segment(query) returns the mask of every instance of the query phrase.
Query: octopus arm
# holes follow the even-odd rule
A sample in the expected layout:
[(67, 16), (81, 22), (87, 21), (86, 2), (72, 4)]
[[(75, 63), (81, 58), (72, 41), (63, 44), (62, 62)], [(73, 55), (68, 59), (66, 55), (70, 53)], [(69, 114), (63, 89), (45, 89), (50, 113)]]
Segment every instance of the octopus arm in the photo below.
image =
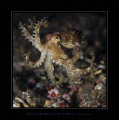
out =
[(92, 64), (90, 65), (93, 65), (93, 62), (95, 58), (94, 53), (93, 51), (89, 54), (92, 55), (92, 59), (85, 58), (86, 61)]
[[(75, 82), (78, 82), (80, 85), (82, 83), (81, 76), (82, 75), (86, 74), (90, 72), (92, 72), (92, 68), (90, 67), (84, 68), (86, 69), (81, 69), (77, 68), (74, 66), (70, 67), (68, 67), (66, 68), (65, 66), (67, 74), (69, 78)], [(73, 70), (72, 71), (72, 69), (73, 69)]]
[[(86, 58), (86, 61), (90, 63), (90, 66), (86, 68), (82, 69), (77, 68), (72, 64), (64, 64), (63, 66), (65, 67), (68, 77), (75, 82), (77, 82), (81, 84), (82, 83), (81, 76), (82, 75), (84, 75), (90, 72), (93, 73), (92, 71), (94, 58), (94, 53), (92, 53), (92, 59), (90, 59)], [(67, 60), (67, 62), (68, 62), (68, 61)]]
[(53, 66), (51, 57), (49, 53), (48, 52), (44, 62), (44, 67), (46, 71), (48, 76), (53, 83), (55, 80), (55, 76), (53, 74), (54, 70), (54, 66)]
[(44, 47), (42, 43), (41, 44), (40, 35), (40, 30), (41, 26), (44, 26), (46, 29), (48, 27), (48, 23), (46, 19), (47, 18), (42, 18), (44, 19), (41, 19), (40, 23), (39, 20), (37, 24), (35, 24), (34, 29), (36, 29), (32, 32), (34, 33), (33, 36), (36, 41), (35, 40), (34, 45), (39, 51), (43, 51), (41, 50), (45, 48)]
[(35, 20), (35, 16), (34, 15), (33, 20), (29, 19), (28, 18), (28, 22), (31, 24), (27, 27), (31, 30), (32, 29), (33, 29), (34, 24)]
[(92, 59), (85, 58), (86, 61), (90, 63), (90, 66), (84, 69), (81, 69), (81, 73), (84, 74), (86, 74), (90, 72), (92, 73), (93, 71), (94, 61), (95, 57), (94, 56), (94, 52), (91, 52), (90, 55), (92, 55)]
[[(19, 24), (19, 29), (23, 30), (20, 32), (24, 33), (21, 35), (25, 36), (25, 39), (28, 39), (30, 43), (31, 41), (32, 43), (32, 44), (34, 47), (40, 51), (44, 50), (43, 49), (42, 42), (41, 44), (40, 38), (40, 34), (39, 36), (40, 32), (40, 27), (42, 26), (47, 27), (48, 25), (47, 21), (45, 19), (45, 18), (40, 21), (42, 22), (37, 21), (39, 22), (33, 26), (33, 23), (32, 26), (35, 30), (32, 32), (35, 34), (32, 35), (29, 33), (25, 26), (21, 21)], [(29, 26), (28, 27), (29, 29)]]
[(80, 51), (79, 47), (75, 48), (73, 50), (74, 57), (68, 60), (67, 63), (69, 64), (73, 64), (79, 59), (81, 54)]
[(40, 57), (39, 60), (38, 60), (35, 62), (31, 61), (29, 58), (29, 57), (31, 53), (31, 52), (26, 53), (28, 54), (24, 53), (24, 50), (23, 52), (24, 57), (25, 55), (25, 60), (26, 64), (32, 68), (35, 68), (41, 66), (44, 61), (46, 56), (46, 52), (42, 52)]
[(35, 40), (27, 30), (24, 24), (20, 21), (19, 25), (19, 29), (23, 30), (21, 32), (24, 37), (25, 35), (25, 39), (27, 39), (31, 42), (33, 42)]

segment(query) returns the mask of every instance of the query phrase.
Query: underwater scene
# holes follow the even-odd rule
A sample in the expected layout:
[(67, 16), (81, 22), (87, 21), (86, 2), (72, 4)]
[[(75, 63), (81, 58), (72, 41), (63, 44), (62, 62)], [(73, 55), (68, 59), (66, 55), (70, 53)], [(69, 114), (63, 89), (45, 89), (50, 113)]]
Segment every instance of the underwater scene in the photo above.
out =
[(107, 73), (107, 13), (105, 12), (14, 12), (12, 15), (12, 40), (13, 60), (12, 85), (12, 107), (15, 108), (78, 108), (107, 108), (107, 88), (108, 84)]

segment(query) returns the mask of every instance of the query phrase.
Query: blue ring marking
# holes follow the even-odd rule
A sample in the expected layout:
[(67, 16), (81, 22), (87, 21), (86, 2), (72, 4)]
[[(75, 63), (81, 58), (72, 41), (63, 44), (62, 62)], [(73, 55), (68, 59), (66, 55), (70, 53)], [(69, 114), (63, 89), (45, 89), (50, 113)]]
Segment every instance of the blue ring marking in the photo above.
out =
[(75, 67), (72, 67), (72, 69), (73, 71)]
[(63, 64), (67, 61), (64, 60), (62, 64)]
[(93, 68), (93, 63), (91, 63), (91, 67)]

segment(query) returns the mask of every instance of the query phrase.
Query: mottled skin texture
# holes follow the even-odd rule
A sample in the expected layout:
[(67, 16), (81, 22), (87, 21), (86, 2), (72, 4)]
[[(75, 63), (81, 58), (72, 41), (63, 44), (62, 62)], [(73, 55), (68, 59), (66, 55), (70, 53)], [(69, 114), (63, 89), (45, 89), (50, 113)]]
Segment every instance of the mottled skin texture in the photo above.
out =
[[(39, 22), (34, 24), (33, 21), (29, 20), (29, 21), (31, 24), (31, 26), (28, 26), (20, 22), (19, 27), (20, 25), (20, 29), (22, 29), (23, 37), (24, 35), (26, 40), (27, 38), (37, 50), (41, 52), (41, 55), (39, 60), (35, 62), (33, 62), (29, 60), (30, 52), (28, 54), (24, 54), (26, 57), (26, 63), (31, 67), (35, 68), (40, 66), (44, 61), (44, 66), (48, 76), (53, 83), (57, 85), (59, 85), (61, 84), (63, 80), (62, 75), (60, 77), (59, 81), (56, 81), (53, 73), (54, 69), (53, 63), (58, 64), (56, 65), (63, 66), (66, 70), (67, 76), (68, 76), (70, 80), (72, 80), (76, 83), (82, 84), (81, 75), (84, 74), (85, 74), (91, 71), (92, 71), (93, 61), (94, 61), (94, 57), (91, 58), (93, 59), (87, 59), (86, 57), (86, 61), (90, 63), (90, 66), (84, 69), (80, 69), (75, 67), (74, 64), (80, 57), (80, 49), (81, 35), (83, 35), (82, 31), (79, 31), (71, 27), (66, 29), (59, 32), (55, 32), (54, 34), (47, 34), (45, 37), (45, 44), (43, 44), (41, 43), (39, 34), (41, 25), (42, 26), (47, 27), (48, 25), (48, 23), (46, 19), (44, 18)], [(74, 57), (70, 58), (66, 55), (61, 47), (62, 46), (67, 49), (73, 49), (73, 56)], [(26, 26), (30, 29), (34, 29), (32, 35), (27, 31)]]
[(60, 44), (66, 48), (70, 49), (73, 48), (78, 45), (79, 47), (81, 40), (81, 35), (83, 35), (83, 32), (81, 31), (79, 31), (75, 29), (70, 26), (70, 28), (67, 28), (61, 31), (60, 32), (59, 37), (60, 35), (61, 43)]

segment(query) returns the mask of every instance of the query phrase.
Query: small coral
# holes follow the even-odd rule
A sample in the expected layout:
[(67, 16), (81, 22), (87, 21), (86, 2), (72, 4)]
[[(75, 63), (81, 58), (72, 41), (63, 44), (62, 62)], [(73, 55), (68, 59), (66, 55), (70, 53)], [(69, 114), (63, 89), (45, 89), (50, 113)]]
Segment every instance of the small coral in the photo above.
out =
[(59, 91), (59, 89), (58, 91), (55, 87), (54, 89), (50, 89), (48, 92), (47, 97), (50, 98), (56, 98), (61, 96), (61, 93)]

